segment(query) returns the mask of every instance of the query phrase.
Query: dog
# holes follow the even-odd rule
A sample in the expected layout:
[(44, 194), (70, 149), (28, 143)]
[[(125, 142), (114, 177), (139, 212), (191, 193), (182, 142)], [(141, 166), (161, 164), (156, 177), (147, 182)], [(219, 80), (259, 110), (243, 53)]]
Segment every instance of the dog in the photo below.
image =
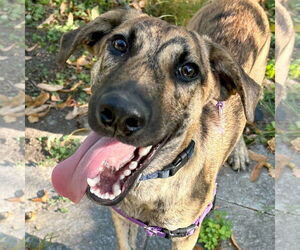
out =
[(117, 9), (104, 13), (91, 22), (77, 29), (64, 34), (62, 38), (58, 60), (61, 65), (78, 49), (83, 46), (97, 58), (91, 73), (92, 94), (89, 102), (88, 121), (93, 131), (87, 138), (74, 155), (56, 166), (52, 175), (52, 181), (57, 192), (78, 203), (85, 194), (98, 204), (112, 207), (112, 216), (115, 226), (120, 249), (136, 249), (135, 242), (138, 228), (136, 224), (145, 228), (149, 234), (157, 235), (161, 234), (172, 239), (173, 249), (193, 249), (198, 237), (202, 218), (209, 210), (216, 191), (216, 179), (219, 170), (239, 141), (247, 120), (253, 121), (255, 108), (261, 95), (261, 85), (264, 75), (270, 40), (269, 24), (265, 13), (257, 1), (245, 0), (215, 0), (207, 4), (197, 12), (186, 27), (178, 27), (133, 9)]
[(276, 34), (277, 38), (275, 41), (275, 62), (276, 60), (275, 69), (276, 75), (275, 79), (276, 85), (276, 94), (275, 103), (276, 109), (281, 102), (286, 98), (286, 88), (287, 84), (286, 81), (288, 77), (289, 67), (292, 56), (293, 51), (295, 42), (295, 33), (292, 18), (288, 10), (288, 5), (287, 7), (288, 1), (286, 0), (281, 0), (276, 2), (276, 15), (275, 19), (276, 29)]

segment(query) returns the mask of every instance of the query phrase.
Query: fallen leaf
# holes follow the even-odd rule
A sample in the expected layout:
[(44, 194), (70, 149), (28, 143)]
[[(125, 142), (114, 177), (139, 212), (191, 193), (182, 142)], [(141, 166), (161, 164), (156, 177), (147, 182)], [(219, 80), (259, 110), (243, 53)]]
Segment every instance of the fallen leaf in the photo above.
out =
[(249, 151), (249, 157), (253, 160), (258, 162), (253, 169), (250, 176), (250, 180), (253, 182), (257, 180), (259, 177), (261, 173), (263, 167), (266, 165), (267, 161), (268, 158), (265, 156), (254, 152), (250, 150)]
[(274, 136), (272, 139), (271, 139), (267, 142), (268, 146), (272, 153), (276, 152), (275, 151), (276, 145), (276, 141)]
[(3, 120), (7, 123), (12, 123), (17, 121), (17, 118), (15, 116), (5, 115), (3, 118)]
[(13, 197), (5, 199), (6, 201), (13, 202), (17, 202), (24, 203), (25, 201), (24, 196), (20, 196), (22, 197)]
[(198, 245), (195, 245), (193, 249), (194, 250), (206, 250), (204, 248)]
[(66, 107), (71, 107), (75, 105), (76, 103), (76, 102), (73, 98), (72, 100), (72, 96), (69, 96), (65, 102), (58, 104), (55, 105), (56, 108), (61, 109), (65, 108)]
[(23, 28), (23, 26), (25, 23), (25, 21), (22, 21), (22, 22), (14, 26), (14, 29), (19, 29)]
[(25, 83), (23, 82), (24, 83), (20, 82), (22, 83), (18, 83), (14, 85), (16, 87), (23, 90), (25, 89)]
[(230, 240), (233, 246), (238, 250), (242, 250), (238, 244), (236, 240), (234, 235), (232, 233), (230, 239)]
[(33, 58), (30, 56), (25, 56), (25, 60), (28, 61), (26, 60), (31, 60)]
[(75, 84), (69, 89), (62, 89), (58, 91), (60, 92), (68, 93), (74, 91), (78, 88), (78, 87), (82, 85), (83, 83), (84, 82), (80, 81)]
[(8, 56), (0, 56), (0, 61), (2, 61), (8, 59)]
[(43, 190), (41, 193), (42, 195), (36, 198), (31, 199), (31, 201), (36, 202), (40, 202), (45, 203), (49, 200), (49, 196), (48, 192)]
[(13, 106), (17, 106), (21, 104), (24, 104), (24, 100), (25, 94), (23, 91), (20, 91), (17, 95), (10, 99), (10, 104), (8, 105)]
[(66, 25), (69, 26), (73, 25), (74, 21), (73, 13), (71, 11), (68, 15), (68, 17)]
[(74, 106), (73, 110), (68, 113), (65, 118), (67, 120), (71, 120), (75, 118), (78, 114), (78, 107), (76, 106)]
[(31, 100), (27, 97), (25, 95), (25, 101), (26, 101), (25, 103), (27, 107), (35, 107), (43, 105), (43, 104), (49, 100), (50, 96), (50, 94), (45, 92), (42, 92), (39, 96), (35, 98), (31, 98)]
[(44, 90), (52, 92), (55, 91), (62, 90), (63, 88), (63, 86), (59, 85), (53, 85), (42, 83), (41, 83), (37, 85), (39, 88)]
[(56, 102), (60, 102), (61, 100), (59, 95), (53, 94), (51, 96), (51, 101)]
[(291, 143), (293, 147), (295, 150), (300, 152), (300, 137), (297, 138), (291, 141)]
[(36, 212), (30, 211), (28, 212), (26, 212), (25, 215), (25, 221), (28, 222), (32, 221), (36, 219)]
[(5, 48), (0, 48), (0, 51), (5, 52), (6, 52), (12, 49), (15, 45), (14, 43), (9, 46)]
[(99, 7), (98, 6), (94, 7), (91, 11), (91, 20), (93, 20), (99, 16), (100, 15), (99, 11)]
[(84, 88), (83, 91), (84, 91), (88, 94), (91, 95), (92, 94), (91, 89), (91, 87), (87, 88)]
[(293, 171), (293, 175), (298, 178), (300, 178), (300, 169), (298, 168), (294, 168)]
[(10, 100), (8, 97), (0, 94), (0, 106), (7, 106), (9, 104)]
[(50, 24), (54, 21), (55, 21), (55, 15), (54, 13), (50, 15), (49, 16), (47, 19), (37, 26), (38, 29), (44, 28), (45, 25), (49, 25)]
[(40, 118), (45, 116), (49, 113), (50, 109), (50, 106), (49, 109), (43, 112), (38, 113), (34, 113), (29, 116), (33, 117), (37, 117)]
[(39, 118), (34, 116), (30, 116), (32, 115), (28, 116), (28, 121), (31, 123), (35, 123), (39, 121)]
[(60, 14), (63, 15), (64, 15), (65, 12), (68, 7), (68, 5), (67, 1), (62, 1), (61, 5), (60, 6)]
[(27, 116), (35, 114), (41, 112), (46, 111), (44, 110), (49, 109), (50, 106), (46, 104), (44, 104), (36, 108), (32, 106), (33, 107), (29, 107), (25, 109), (25, 113)]
[(31, 52), (32, 51), (38, 47), (38, 43), (34, 44), (32, 47), (26, 48), (27, 53), (28, 52)]
[(277, 153), (275, 158), (276, 162), (276, 167), (271, 171), (269, 171), (269, 173), (273, 178), (278, 179), (280, 176), (284, 168), (285, 167), (290, 165), (291, 164), (291, 160), (287, 157), (285, 155), (279, 154)]
[(11, 115), (14, 113), (18, 113), (19, 112), (24, 111), (25, 108), (24, 104), (16, 107), (5, 106), (7, 107), (0, 108), (0, 115), (4, 116)]

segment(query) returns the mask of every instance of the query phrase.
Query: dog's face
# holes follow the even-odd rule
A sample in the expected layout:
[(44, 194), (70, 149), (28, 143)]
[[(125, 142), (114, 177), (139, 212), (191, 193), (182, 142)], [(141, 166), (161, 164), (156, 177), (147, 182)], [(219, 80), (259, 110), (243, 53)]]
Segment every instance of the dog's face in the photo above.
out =
[[(111, 205), (120, 201), (126, 194), (141, 173), (154, 158), (161, 157), (160, 152), (164, 145), (181, 136), (181, 143), (187, 133), (199, 128), (200, 118), (203, 106), (213, 99), (218, 100), (227, 100), (231, 94), (237, 93), (241, 95), (246, 116), (251, 119), (253, 115), (253, 110), (256, 104), (251, 98), (258, 94), (259, 88), (243, 71), (233, 60), (229, 54), (206, 38), (202, 38), (195, 32), (171, 25), (159, 19), (150, 17), (133, 10), (116, 10), (104, 14), (94, 21), (79, 29), (66, 34), (62, 39), (60, 57), (60, 62), (64, 62), (75, 49), (81, 45), (85, 46), (98, 58), (92, 70), (92, 94), (89, 105), (89, 123), (92, 129), (99, 134), (133, 146), (139, 151), (143, 149), (147, 151), (144, 156), (138, 157), (134, 152), (132, 158), (139, 163), (138, 167), (131, 169), (131, 175), (122, 178), (122, 174), (117, 174), (125, 182), (121, 186), (121, 195), (113, 197), (90, 195), (102, 204)], [(168, 150), (177, 150), (182, 145), (175, 145)], [(100, 175), (101, 179), (109, 178)]]

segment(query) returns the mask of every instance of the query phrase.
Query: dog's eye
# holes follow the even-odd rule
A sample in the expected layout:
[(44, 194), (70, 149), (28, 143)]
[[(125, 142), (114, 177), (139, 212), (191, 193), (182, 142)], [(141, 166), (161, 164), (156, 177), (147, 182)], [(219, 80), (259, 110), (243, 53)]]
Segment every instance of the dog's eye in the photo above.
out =
[(193, 63), (188, 63), (179, 67), (177, 71), (177, 76), (181, 79), (185, 81), (189, 81), (194, 80), (198, 77), (199, 73), (199, 69), (197, 65)]
[(126, 40), (122, 38), (117, 38), (112, 41), (112, 45), (114, 48), (115, 49), (118, 51), (122, 53), (126, 53), (127, 52), (128, 46)]

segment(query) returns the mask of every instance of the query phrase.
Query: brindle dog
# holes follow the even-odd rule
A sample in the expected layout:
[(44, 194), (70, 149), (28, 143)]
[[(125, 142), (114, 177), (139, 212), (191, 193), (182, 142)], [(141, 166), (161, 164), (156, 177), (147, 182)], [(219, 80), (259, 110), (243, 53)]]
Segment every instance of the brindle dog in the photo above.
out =
[[(270, 40), (269, 24), (265, 13), (257, 1), (245, 0), (217, 0), (209, 3), (197, 13), (186, 28), (172, 25), (133, 9), (117, 9), (105, 13), (86, 25), (65, 34), (62, 39), (58, 63), (63, 64), (75, 50), (83, 46), (98, 58), (92, 70), (92, 94), (89, 104), (89, 124), (94, 131), (100, 134), (137, 147), (144, 147), (166, 142), (142, 172), (144, 174), (160, 170), (175, 159), (178, 154), (194, 139), (196, 151), (186, 165), (170, 178), (149, 180), (137, 183), (136, 178), (130, 189), (116, 200), (94, 199), (102, 204), (118, 206), (128, 215), (154, 226), (158, 226), (173, 230), (191, 225), (213, 199), (217, 173), (232, 151), (241, 136), (247, 120), (253, 121), (255, 107), (261, 95), (261, 85), (264, 75)], [(134, 249), (137, 227), (112, 212), (120, 249)], [(173, 239), (173, 249), (192, 249), (196, 242), (200, 228), (190, 237)], [(225, 105), (222, 115), (216, 107), (217, 101), (224, 101)]]

